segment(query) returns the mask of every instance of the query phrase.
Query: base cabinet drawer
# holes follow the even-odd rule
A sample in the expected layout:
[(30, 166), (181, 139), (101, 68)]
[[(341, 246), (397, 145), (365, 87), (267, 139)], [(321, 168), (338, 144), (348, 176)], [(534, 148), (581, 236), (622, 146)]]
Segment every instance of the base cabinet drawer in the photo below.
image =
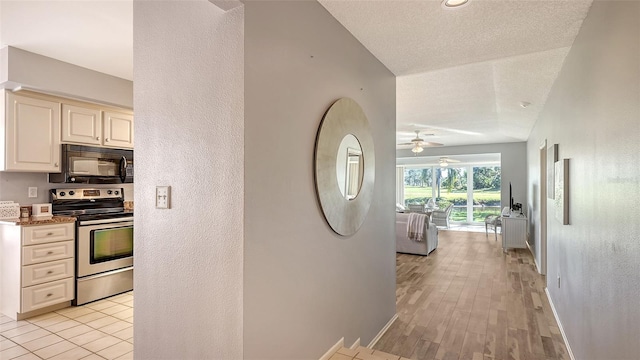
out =
[(66, 301), (72, 300), (74, 296), (74, 277), (65, 279), (28, 287), (22, 289), (22, 303), (21, 312), (27, 312)]
[(74, 258), (69, 258), (63, 260), (55, 261), (32, 265), (23, 266), (22, 271), (22, 286), (27, 287), (51, 281), (58, 280), (74, 276)]
[(33, 245), (66, 240), (73, 240), (75, 236), (74, 231), (74, 223), (64, 223), (64, 224), (29, 226), (23, 227), (22, 232), (23, 245)]
[(74, 255), (74, 240), (66, 241), (39, 245), (25, 246), (22, 250), (23, 254), (22, 261), (22, 265), (28, 265), (45, 262), (58, 260), (73, 257)]

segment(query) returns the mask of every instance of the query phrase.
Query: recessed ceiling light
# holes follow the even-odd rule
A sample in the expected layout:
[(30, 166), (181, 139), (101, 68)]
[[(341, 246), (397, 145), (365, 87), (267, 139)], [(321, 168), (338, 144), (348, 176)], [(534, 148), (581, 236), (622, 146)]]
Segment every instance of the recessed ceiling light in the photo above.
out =
[(442, 7), (446, 9), (450, 9), (462, 7), (468, 3), (468, 0), (444, 0), (442, 3)]

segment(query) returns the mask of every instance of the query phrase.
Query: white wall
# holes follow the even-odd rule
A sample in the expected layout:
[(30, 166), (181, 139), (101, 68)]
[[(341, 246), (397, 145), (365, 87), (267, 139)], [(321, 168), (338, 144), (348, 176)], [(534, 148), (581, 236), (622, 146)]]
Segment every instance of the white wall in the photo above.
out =
[[(2, 47), (4, 48), (0, 48), (0, 83), (4, 83), (4, 82), (8, 81), (8, 59), (9, 47)], [(2, 7), (0, 5), (0, 13)]]
[(12, 89), (20, 85), (37, 90), (85, 100), (90, 100), (106, 104), (128, 108), (133, 108), (133, 82), (71, 64), (13, 47), (8, 47), (2, 50), (0, 68), (0, 80), (3, 87)]
[[(135, 359), (242, 359), (243, 230), (244, 156), (243, 123), (243, 7), (225, 13), (206, 0), (198, 1), (134, 1), (134, 90), (136, 146), (135, 241)], [(155, 185), (171, 185), (172, 208), (167, 210), (154, 209)]]
[[(530, 203), (538, 204), (533, 198), (539, 188), (539, 146), (546, 137), (548, 144), (559, 144), (559, 157), (570, 159), (569, 192), (570, 225), (562, 225), (554, 216), (555, 210), (551, 200), (548, 204), (548, 265), (547, 286), (576, 359), (637, 359), (640, 352), (638, 337), (640, 333), (640, 206), (640, 166), (640, 35), (640, 3), (633, 1), (594, 1), (592, 6), (573, 45), (528, 142)], [(561, 276), (561, 288), (557, 287), (557, 276)]]
[[(395, 77), (377, 60), (316, 1), (245, 1), (245, 212), (244, 353), (246, 359), (317, 359), (343, 336), (349, 345), (359, 338), (365, 346), (395, 314), (395, 214), (394, 210), (395, 178), (394, 138), (395, 126)], [(370, 122), (375, 149), (376, 169), (373, 203), (363, 225), (355, 235), (346, 238), (335, 234), (325, 221), (315, 193), (313, 164), (315, 139), (322, 116), (332, 103), (340, 97), (351, 97), (361, 105)]]
[[(509, 183), (512, 183), (514, 202), (518, 203), (522, 203), (523, 211), (527, 208), (527, 143), (523, 142), (479, 145), (459, 146), (452, 146), (432, 148), (425, 149), (420, 155), (423, 156), (449, 156), (469, 154), (482, 154), (499, 153), (501, 161), (501, 199), (502, 207), (509, 206)], [(410, 149), (403, 149), (396, 152), (398, 158), (403, 158), (414, 157)], [(398, 164), (404, 164), (401, 160)], [(421, 156), (415, 156), (417, 159)]]
[[(20, 203), (22, 205), (28, 205), (36, 203), (50, 203), (49, 190), (55, 188), (124, 188), (125, 201), (134, 200), (134, 188), (133, 184), (76, 184), (54, 183), (49, 183), (47, 173), (42, 173), (0, 172), (0, 201), (12, 201)], [(28, 198), (28, 187), (38, 187), (38, 194), (37, 198)]]

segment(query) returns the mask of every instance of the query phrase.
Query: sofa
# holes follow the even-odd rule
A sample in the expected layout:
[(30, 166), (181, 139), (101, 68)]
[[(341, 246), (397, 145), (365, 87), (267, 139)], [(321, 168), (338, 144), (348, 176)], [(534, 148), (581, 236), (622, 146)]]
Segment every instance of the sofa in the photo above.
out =
[(438, 247), (438, 230), (435, 224), (431, 222), (425, 222), (424, 237), (424, 241), (417, 241), (409, 239), (407, 233), (407, 226), (409, 215), (410, 213), (396, 212), (396, 252), (403, 253), (421, 255), (427, 255)]

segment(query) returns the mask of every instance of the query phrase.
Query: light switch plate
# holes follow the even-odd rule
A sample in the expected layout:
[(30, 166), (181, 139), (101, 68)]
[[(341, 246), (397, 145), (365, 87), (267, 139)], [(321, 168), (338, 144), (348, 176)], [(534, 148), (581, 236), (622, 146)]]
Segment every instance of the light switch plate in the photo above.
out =
[(170, 186), (156, 186), (156, 208), (159, 209), (169, 209), (170, 207)]
[(37, 187), (28, 187), (28, 197), (31, 198), (36, 198), (37, 196)]

